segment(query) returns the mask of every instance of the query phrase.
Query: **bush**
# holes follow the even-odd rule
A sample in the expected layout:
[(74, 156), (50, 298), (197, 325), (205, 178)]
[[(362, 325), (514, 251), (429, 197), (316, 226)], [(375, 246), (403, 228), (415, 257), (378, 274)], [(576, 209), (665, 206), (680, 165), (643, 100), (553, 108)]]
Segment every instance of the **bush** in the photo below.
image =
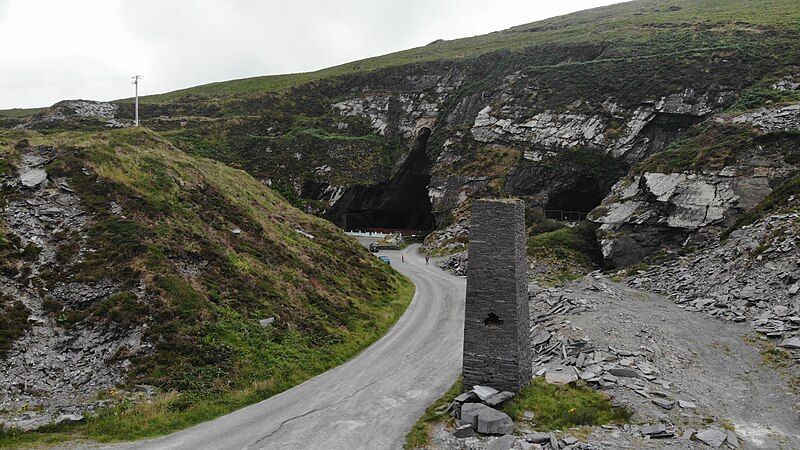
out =
[(27, 319), (30, 311), (20, 302), (8, 298), (0, 294), (0, 305), (4, 305), (0, 311), (0, 358), (4, 359), (7, 353), (10, 349), (14, 341), (22, 336), (30, 327)]

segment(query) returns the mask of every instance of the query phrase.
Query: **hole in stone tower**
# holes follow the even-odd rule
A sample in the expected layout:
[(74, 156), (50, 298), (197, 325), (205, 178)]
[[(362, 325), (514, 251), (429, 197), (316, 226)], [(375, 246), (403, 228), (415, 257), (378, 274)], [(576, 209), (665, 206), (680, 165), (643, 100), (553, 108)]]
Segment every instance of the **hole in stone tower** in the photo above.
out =
[(432, 211), (432, 205), (428, 196), (428, 186), (430, 182), (430, 163), (427, 153), (427, 144), (432, 130), (424, 127), (420, 132), (415, 146), (398, 172), (388, 181), (369, 186), (359, 185), (350, 187), (336, 204), (327, 212), (326, 217), (341, 227), (348, 230), (365, 230), (378, 229), (427, 231), (435, 228), (435, 220)]
[(488, 327), (497, 327), (502, 326), (503, 322), (497, 315), (493, 313), (489, 313), (488, 317), (482, 321)]
[(598, 181), (599, 180), (589, 177), (581, 177), (573, 184), (566, 189), (550, 195), (545, 208), (547, 217), (556, 220), (564, 220), (575, 221), (586, 219), (586, 214), (600, 204), (607, 193), (607, 189), (603, 188)]

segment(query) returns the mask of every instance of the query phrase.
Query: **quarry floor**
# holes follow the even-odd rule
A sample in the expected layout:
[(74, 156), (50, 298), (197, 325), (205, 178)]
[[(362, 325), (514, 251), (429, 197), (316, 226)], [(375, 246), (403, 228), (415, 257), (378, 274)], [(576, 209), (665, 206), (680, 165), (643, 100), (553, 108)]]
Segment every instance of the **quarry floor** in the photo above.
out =
[[(744, 448), (800, 448), (800, 393), (791, 389), (790, 376), (798, 376), (797, 367), (780, 367), (789, 361), (771, 361), (765, 357), (769, 348), (768, 341), (761, 339), (748, 323), (727, 322), (701, 313), (684, 310), (668, 299), (619, 284), (606, 282), (617, 295), (593, 294), (598, 308), (567, 318), (595, 344), (633, 350), (646, 346), (658, 349), (654, 361), (663, 378), (673, 383), (669, 389), (671, 396), (697, 403), (697, 409), (687, 410), (676, 407), (667, 411), (627, 389), (616, 391), (619, 400), (631, 405), (635, 413), (633, 420), (651, 423), (661, 420), (673, 423), (680, 429), (704, 429), (706, 421), (727, 422), (734, 428)], [(641, 443), (643, 447), (679, 447), (699, 444), (678, 439)]]
[[(696, 404), (690, 409), (676, 406), (666, 409), (652, 402), (656, 395), (643, 396), (621, 383), (610, 383), (601, 389), (617, 403), (634, 412), (629, 424), (620, 426), (594, 427), (577, 431), (581, 442), (594, 449), (711, 448), (690, 435), (715, 426), (734, 430), (739, 440), (738, 448), (800, 449), (800, 393), (791, 381), (800, 379), (800, 368), (788, 358), (774, 357), (774, 345), (754, 331), (749, 323), (724, 321), (700, 312), (688, 311), (664, 297), (613, 282), (599, 273), (549, 291), (551, 298), (567, 294), (590, 306), (586, 311), (558, 315), (550, 331), (562, 338), (590, 342), (595, 348), (623, 352), (646, 352), (662, 379), (669, 382), (669, 386), (660, 389), (661, 395), (676, 402), (680, 400)], [(453, 439), (449, 428), (441, 425), (435, 426), (432, 435), (434, 449), (475, 449), (492, 448), (493, 439)], [(643, 426), (664, 423), (676, 432), (674, 438), (650, 439), (641, 434)], [(521, 438), (529, 424), (517, 423)], [(557, 433), (560, 437), (571, 436), (569, 429)], [(725, 443), (722, 448), (732, 448)]]

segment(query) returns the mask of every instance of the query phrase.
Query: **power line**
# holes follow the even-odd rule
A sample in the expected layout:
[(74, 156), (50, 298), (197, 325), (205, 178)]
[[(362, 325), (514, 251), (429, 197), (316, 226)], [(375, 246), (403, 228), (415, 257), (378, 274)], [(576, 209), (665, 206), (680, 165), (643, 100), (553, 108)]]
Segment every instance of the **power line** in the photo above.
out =
[(26, 84), (10, 85), (4, 85), (0, 86), (0, 89), (11, 89), (32, 87), (55, 86), (68, 85), (85, 84), (118, 81), (128, 79), (128, 77), (119, 77), (117, 78), (100, 79), (90, 80), (73, 81), (61, 82), (37, 83)]

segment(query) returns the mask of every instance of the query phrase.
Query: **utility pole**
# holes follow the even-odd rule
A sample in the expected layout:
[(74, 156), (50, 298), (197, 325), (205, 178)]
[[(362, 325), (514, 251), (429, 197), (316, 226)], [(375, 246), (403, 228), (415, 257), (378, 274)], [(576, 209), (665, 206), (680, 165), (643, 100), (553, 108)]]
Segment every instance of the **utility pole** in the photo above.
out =
[(140, 75), (136, 75), (132, 77), (133, 81), (132, 83), (135, 87), (135, 126), (138, 127), (139, 125), (139, 111), (138, 88), (139, 79), (144, 78)]

